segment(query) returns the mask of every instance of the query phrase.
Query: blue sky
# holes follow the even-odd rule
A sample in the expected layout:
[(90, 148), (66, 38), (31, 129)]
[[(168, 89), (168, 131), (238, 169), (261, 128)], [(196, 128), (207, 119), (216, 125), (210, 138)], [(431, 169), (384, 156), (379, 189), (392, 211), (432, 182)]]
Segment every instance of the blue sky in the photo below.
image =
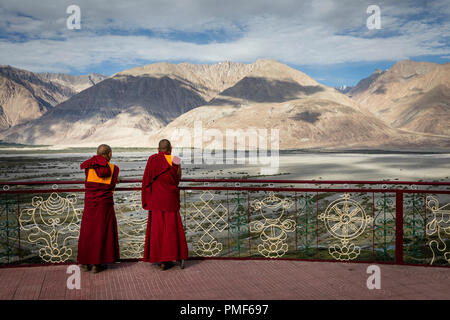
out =
[[(376, 69), (388, 69), (397, 61), (406, 59), (444, 63), (450, 61), (450, 2), (446, 0), (424, 1), (412, 0), (404, 1), (326, 0), (304, 1), (287, 0), (269, 1), (264, 0), (228, 1), (205, 0), (189, 1), (182, 0), (76, 1), (81, 11), (81, 30), (69, 30), (66, 26), (67, 15), (66, 10), (73, 1), (31, 1), (3, 0), (0, 4), (0, 64), (6, 64), (36, 72), (61, 72), (74, 74), (99, 73), (110, 75), (136, 66), (163, 61), (174, 63), (186, 62), (211, 64), (226, 60), (247, 63), (251, 63), (260, 58), (274, 59), (304, 72), (324, 84), (332, 86), (356, 84), (359, 80), (370, 75)], [(372, 15), (367, 13), (368, 5), (378, 5), (380, 9), (381, 29), (369, 30), (365, 21)]]

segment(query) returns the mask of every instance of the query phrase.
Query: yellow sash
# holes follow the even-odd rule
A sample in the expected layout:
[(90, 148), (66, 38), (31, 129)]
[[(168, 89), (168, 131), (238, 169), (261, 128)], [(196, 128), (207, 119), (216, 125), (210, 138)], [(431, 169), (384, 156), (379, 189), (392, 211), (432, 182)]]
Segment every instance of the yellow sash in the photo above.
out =
[(171, 155), (166, 155), (165, 153), (165, 157), (170, 166), (172, 166), (172, 162), (173, 156)]
[(108, 162), (108, 164), (111, 170), (111, 176), (103, 178), (98, 176), (95, 171), (94, 169), (89, 169), (87, 178), (87, 182), (92, 182), (106, 184), (111, 184), (112, 179), (114, 171), (114, 164)]

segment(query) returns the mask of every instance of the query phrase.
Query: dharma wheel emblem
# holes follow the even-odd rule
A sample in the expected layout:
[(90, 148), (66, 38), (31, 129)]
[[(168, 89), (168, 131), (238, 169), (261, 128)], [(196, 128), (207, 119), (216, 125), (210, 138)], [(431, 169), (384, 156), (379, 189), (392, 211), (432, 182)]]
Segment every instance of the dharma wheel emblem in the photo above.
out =
[(323, 213), (318, 216), (319, 220), (323, 221), (329, 233), (335, 238), (340, 240), (341, 244), (334, 244), (329, 247), (329, 252), (332, 257), (338, 260), (354, 260), (360, 253), (360, 247), (350, 242), (358, 237), (362, 235), (367, 226), (374, 221), (372, 217), (367, 216), (364, 210), (360, 204), (354, 200), (350, 199), (350, 195), (346, 193), (338, 199), (332, 202)]

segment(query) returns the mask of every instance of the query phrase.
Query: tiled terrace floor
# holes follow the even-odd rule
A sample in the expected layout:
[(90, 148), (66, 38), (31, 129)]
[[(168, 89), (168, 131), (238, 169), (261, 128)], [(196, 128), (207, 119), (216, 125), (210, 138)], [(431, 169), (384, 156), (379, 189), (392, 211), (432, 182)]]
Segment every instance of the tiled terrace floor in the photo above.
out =
[(177, 266), (162, 272), (156, 265), (140, 262), (123, 262), (112, 265), (105, 271), (97, 274), (81, 272), (81, 290), (69, 290), (66, 285), (67, 279), (70, 275), (66, 273), (68, 265), (6, 268), (0, 268), (0, 299), (182, 299), (196, 300), (213, 299), (345, 299), (450, 299), (450, 269), (391, 265), (379, 265), (381, 269), (381, 289), (369, 290), (365, 284), (369, 275), (366, 271), (369, 264), (291, 261), (245, 260), (191, 260), (186, 262), (186, 267), (183, 271)]

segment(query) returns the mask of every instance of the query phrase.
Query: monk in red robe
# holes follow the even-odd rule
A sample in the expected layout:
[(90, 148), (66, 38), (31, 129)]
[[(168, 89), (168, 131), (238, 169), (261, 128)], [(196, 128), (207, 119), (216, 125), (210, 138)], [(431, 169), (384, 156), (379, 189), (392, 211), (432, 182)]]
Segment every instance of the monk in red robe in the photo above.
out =
[(109, 162), (112, 156), (112, 149), (107, 145), (101, 144), (97, 150), (97, 155), (82, 163), (80, 168), (85, 170), (85, 193), (84, 210), (81, 225), (78, 246), (78, 261), (83, 271), (93, 270), (95, 274), (107, 268), (105, 264), (115, 262), (120, 258), (119, 251), (118, 233), (116, 215), (115, 217), (113, 194), (118, 178), (119, 168), (113, 164)]
[(184, 231), (179, 211), (180, 207), (180, 192), (178, 187), (181, 176), (181, 168), (179, 158), (171, 155), (171, 145), (168, 140), (164, 139), (159, 142), (158, 153), (149, 157), (144, 174), (142, 185), (142, 207), (149, 212), (146, 235), (143, 261), (160, 264), (162, 270), (165, 270), (171, 266), (173, 261), (179, 261), (181, 268), (184, 268), (184, 262), (188, 256), (188, 249)]

